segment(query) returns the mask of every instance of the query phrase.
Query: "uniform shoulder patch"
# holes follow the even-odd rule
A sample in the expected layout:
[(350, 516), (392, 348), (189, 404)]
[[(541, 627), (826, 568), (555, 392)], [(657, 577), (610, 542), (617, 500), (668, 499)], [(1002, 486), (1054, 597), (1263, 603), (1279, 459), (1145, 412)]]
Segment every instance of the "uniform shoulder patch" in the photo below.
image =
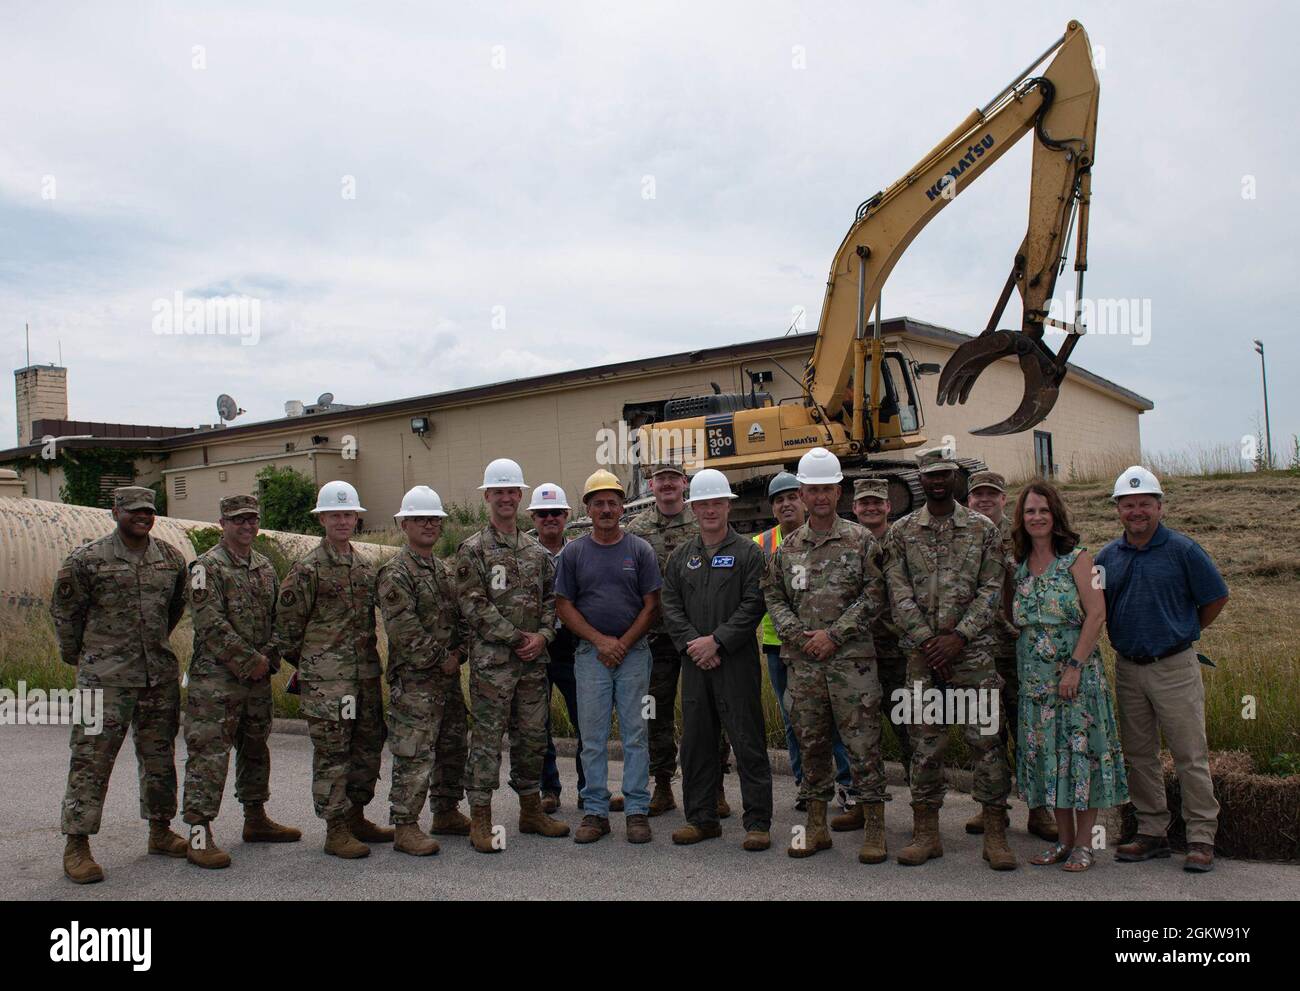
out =
[(467, 578), (470, 572), (470, 567), (468, 563), (461, 563), (457, 568), (456, 572), (457, 578)]
[(283, 589), (280, 593), (278, 601), (281, 606), (292, 606), (296, 601), (296, 593), (291, 589)]
[(73, 583), (69, 580), (65, 579), (58, 582), (57, 589), (57, 593), (60, 598), (67, 599), (73, 597), (75, 591)]
[(384, 597), (385, 601), (391, 604), (399, 601), (400, 595), (396, 588), (392, 588), (390, 587)]
[(191, 601), (195, 604), (200, 604), (205, 601), (209, 594), (208, 589), (204, 586), (201, 586), (192, 588)]

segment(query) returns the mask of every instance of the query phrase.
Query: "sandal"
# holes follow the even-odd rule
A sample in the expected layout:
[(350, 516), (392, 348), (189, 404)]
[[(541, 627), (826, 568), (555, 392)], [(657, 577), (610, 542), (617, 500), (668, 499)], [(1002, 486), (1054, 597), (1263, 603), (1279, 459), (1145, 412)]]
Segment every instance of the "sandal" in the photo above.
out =
[(1060, 864), (1071, 854), (1069, 848), (1063, 844), (1057, 843), (1037, 856), (1030, 859), (1030, 864), (1039, 866)]
[(1093, 855), (1089, 849), (1084, 847), (1075, 847), (1070, 853), (1068, 858), (1062, 865), (1061, 869), (1068, 872), (1077, 873), (1086, 871), (1092, 866), (1094, 859)]

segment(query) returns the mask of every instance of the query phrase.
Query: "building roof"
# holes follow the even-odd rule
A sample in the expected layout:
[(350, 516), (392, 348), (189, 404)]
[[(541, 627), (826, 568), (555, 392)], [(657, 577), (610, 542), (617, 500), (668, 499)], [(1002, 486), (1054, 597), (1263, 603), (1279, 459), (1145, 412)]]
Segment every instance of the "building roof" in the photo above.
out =
[[(62, 442), (65, 447), (107, 447), (153, 452), (163, 452), (310, 424), (310, 429), (334, 423), (411, 413), (427, 413), (443, 407), (480, 402), (522, 392), (530, 393), (607, 380), (621, 375), (638, 374), (809, 350), (817, 337), (811, 332), (695, 350), (511, 380), (322, 412), (215, 428), (193, 429), (163, 437), (142, 438), (120, 437), (71, 438)], [(885, 336), (904, 336), (955, 347), (971, 339), (969, 335), (906, 317), (883, 320), (882, 331)], [(1153, 401), (1073, 364), (1068, 365), (1070, 375), (1142, 411), (1154, 409)], [(0, 451), (0, 463), (39, 453), (39, 441), (23, 447)]]

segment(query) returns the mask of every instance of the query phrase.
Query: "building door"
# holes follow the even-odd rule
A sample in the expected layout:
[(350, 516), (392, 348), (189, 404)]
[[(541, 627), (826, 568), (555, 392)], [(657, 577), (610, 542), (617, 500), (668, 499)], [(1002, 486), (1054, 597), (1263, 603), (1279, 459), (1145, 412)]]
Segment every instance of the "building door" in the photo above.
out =
[(1054, 465), (1052, 451), (1052, 440), (1050, 432), (1034, 431), (1034, 446), (1035, 464), (1039, 475), (1043, 478), (1051, 478), (1054, 474)]

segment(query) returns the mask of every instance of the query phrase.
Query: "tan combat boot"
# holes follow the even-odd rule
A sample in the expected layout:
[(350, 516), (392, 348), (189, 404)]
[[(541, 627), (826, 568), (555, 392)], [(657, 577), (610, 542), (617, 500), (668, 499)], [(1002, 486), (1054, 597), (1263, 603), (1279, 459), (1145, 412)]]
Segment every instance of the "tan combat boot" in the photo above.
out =
[(493, 843), (493, 830), (490, 802), (480, 805), (471, 803), (470, 809), (471, 815), (471, 826), (469, 835), (473, 848), (479, 853), (490, 853), (501, 852)]
[(440, 801), (434, 805), (430, 833), (437, 835), (469, 835), (471, 828), (470, 820), (460, 813), (457, 803), (449, 801)]
[(369, 855), (371, 849), (353, 835), (345, 817), (337, 817), (327, 821), (327, 833), (324, 849), (324, 853), (344, 859), (360, 859)]
[(185, 839), (170, 830), (168, 822), (163, 820), (150, 820), (150, 826), (147, 850), (149, 854), (155, 854), (178, 858), (187, 858), (189, 846)]
[(864, 840), (858, 856), (859, 862), (863, 864), (874, 864), (883, 863), (887, 858), (887, 851), (884, 827), (884, 803), (874, 803), (870, 804), (860, 803), (858, 808), (864, 808)]
[[(984, 812), (981, 806), (965, 824), (965, 832), (972, 835), (980, 835), (984, 833)], [(1005, 824), (1009, 825), (1009, 814), (1004, 813)], [(1031, 822), (1032, 820), (1032, 809), (1031, 811)], [(1053, 835), (1052, 839), (1056, 839)]]
[(570, 831), (568, 824), (547, 815), (541, 809), (540, 794), (520, 795), (520, 806), (519, 829), (522, 834), (535, 834), (555, 838), (567, 836)]
[(1027, 832), (1051, 842), (1056, 842), (1059, 838), (1059, 833), (1055, 818), (1046, 807), (1030, 808), (1027, 823)]
[(230, 855), (216, 846), (209, 821), (191, 826), (191, 837), (187, 849), (187, 860), (192, 864), (205, 869), (222, 869), (230, 866), (231, 860)]
[(983, 856), (992, 869), (1002, 871), (1015, 870), (1018, 861), (1007, 843), (1006, 834), (1007, 825), (1005, 810), (994, 806), (986, 805), (984, 809), (984, 831)]
[(406, 853), (415, 856), (427, 856), (437, 854), (440, 848), (439, 844), (421, 831), (417, 823), (401, 823), (396, 826), (393, 847), (395, 851)]
[(302, 835), (300, 830), (279, 824), (269, 818), (265, 812), (263, 805), (259, 803), (245, 806), (242, 838), (245, 843), (258, 842), (275, 843), (300, 841)]
[(366, 843), (384, 843), (391, 842), (395, 836), (392, 828), (382, 827), (366, 819), (364, 815), (364, 807), (352, 804), (349, 809), (346, 818), (350, 833), (357, 839)]
[(720, 782), (718, 786), (716, 801), (716, 813), (719, 819), (725, 819), (731, 817), (731, 809), (727, 799), (724, 784)]
[(864, 827), (864, 803), (858, 802), (843, 812), (833, 817), (830, 821), (830, 828), (834, 831), (842, 832), (860, 829)]
[(671, 784), (672, 778), (670, 774), (659, 773), (655, 778), (655, 785), (648, 810), (648, 815), (653, 818), (677, 807)]
[(77, 834), (67, 834), (63, 857), (63, 866), (66, 876), (75, 883), (84, 884), (100, 882), (104, 880), (104, 872), (93, 858), (90, 849), (88, 836)]
[(912, 803), (914, 823), (912, 842), (898, 853), (896, 859), (898, 863), (911, 866), (915, 866), (943, 856), (939, 828), (939, 809), (919, 803)]
[(819, 851), (832, 848), (832, 840), (828, 830), (826, 817), (827, 805), (826, 801), (809, 800), (805, 831), (801, 841), (793, 840), (787, 852), (791, 858), (809, 858)]

